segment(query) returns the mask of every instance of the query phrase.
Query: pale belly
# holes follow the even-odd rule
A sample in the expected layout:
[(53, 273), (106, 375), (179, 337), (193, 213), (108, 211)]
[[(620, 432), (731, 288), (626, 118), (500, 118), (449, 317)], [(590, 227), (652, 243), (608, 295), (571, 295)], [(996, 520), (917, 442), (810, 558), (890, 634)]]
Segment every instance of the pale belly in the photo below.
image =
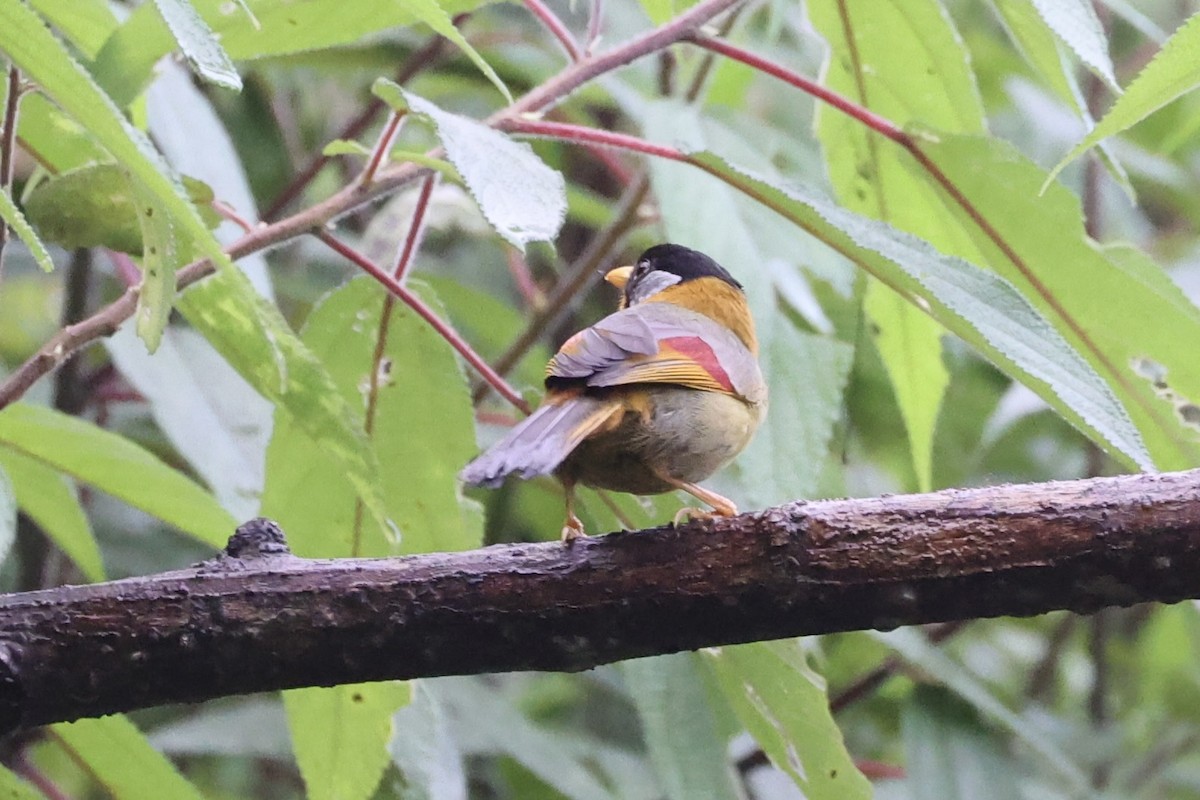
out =
[(729, 395), (681, 388), (656, 389), (654, 405), (647, 418), (629, 412), (616, 429), (584, 441), (555, 471), (563, 478), (594, 487), (638, 494), (656, 494), (676, 488), (658, 476), (667, 475), (676, 480), (693, 483), (706, 479), (736, 456), (750, 440), (761, 418), (761, 409)]

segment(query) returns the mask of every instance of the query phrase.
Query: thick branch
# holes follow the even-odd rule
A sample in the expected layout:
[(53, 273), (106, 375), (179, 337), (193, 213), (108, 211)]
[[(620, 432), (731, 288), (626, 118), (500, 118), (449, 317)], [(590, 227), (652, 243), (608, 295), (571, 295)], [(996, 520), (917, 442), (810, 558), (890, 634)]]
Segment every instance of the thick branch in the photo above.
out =
[(831, 632), (1004, 615), (1026, 616), (1061, 608), (1088, 613), (1106, 606), (1200, 597), (1200, 469), (1188, 472), (948, 491), (924, 495), (798, 503), (735, 518), (605, 536), (576, 542), (494, 546), (470, 552), (372, 560), (305, 560), (290, 555), (275, 524), (259, 520), (242, 526), (224, 555), (186, 570), (92, 586), (67, 587), (0, 598), (0, 730), (163, 704), (271, 689), (397, 678), (517, 670), (578, 670), (621, 659), (731, 643)]

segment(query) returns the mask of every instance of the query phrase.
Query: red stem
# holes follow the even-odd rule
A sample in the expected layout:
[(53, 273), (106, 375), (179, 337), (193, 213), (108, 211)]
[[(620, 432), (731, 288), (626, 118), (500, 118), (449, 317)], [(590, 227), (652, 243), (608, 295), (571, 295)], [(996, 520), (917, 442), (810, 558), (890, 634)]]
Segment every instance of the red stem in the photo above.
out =
[(369, 186), (373, 180), (376, 173), (389, 152), (402, 123), (406, 116), (406, 112), (393, 111), (390, 116), (373, 149), (371, 156), (358, 181), (361, 186)]
[(581, 61), (584, 56), (577, 42), (561, 20), (540, 0), (523, 0), (525, 5), (554, 36), (559, 42), (573, 62)]
[(518, 117), (503, 121), (500, 126), (505, 131), (532, 136), (543, 137), (585, 145), (591, 144), (628, 150), (677, 161), (688, 161), (687, 156), (681, 151), (675, 148), (650, 142), (635, 136), (618, 132), (602, 130), (574, 124), (522, 118)]
[(432, 191), (437, 182), (438, 176), (436, 172), (427, 176), (423, 181), (414, 209), (408, 232), (402, 249), (392, 274), (398, 284), (403, 284), (407, 274), (411, 267), (412, 260), (423, 236), (425, 218)]
[(384, 286), (398, 299), (404, 303), (435, 329), (493, 388), (515, 406), (527, 414), (532, 413), (529, 404), (468, 345), (457, 332), (441, 319), (422, 301), (387, 272), (361, 254), (343, 243), (326, 230), (318, 229), (313, 234), (333, 250), (349, 260)]

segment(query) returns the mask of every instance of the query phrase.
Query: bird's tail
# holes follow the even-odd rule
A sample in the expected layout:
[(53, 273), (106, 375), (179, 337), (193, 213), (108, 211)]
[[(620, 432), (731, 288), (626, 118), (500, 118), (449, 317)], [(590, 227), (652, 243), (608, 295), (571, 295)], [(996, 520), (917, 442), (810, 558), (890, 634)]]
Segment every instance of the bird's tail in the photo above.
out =
[(517, 425), (501, 440), (464, 467), (458, 476), (467, 484), (492, 488), (499, 486), (507, 475), (515, 473), (524, 479), (551, 473), (590, 434), (608, 423), (622, 409), (619, 401), (588, 397), (580, 395), (560, 403), (546, 403)]

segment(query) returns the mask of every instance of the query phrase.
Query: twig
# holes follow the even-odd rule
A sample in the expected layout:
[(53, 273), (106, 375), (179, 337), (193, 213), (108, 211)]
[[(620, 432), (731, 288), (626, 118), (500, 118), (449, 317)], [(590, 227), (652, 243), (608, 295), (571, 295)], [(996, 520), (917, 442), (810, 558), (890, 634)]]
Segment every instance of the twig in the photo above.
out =
[[(73, 253), (67, 268), (63, 305), (60, 319), (62, 327), (69, 327), (83, 319), (87, 311), (91, 282), (92, 250), (78, 247)], [(60, 368), (55, 375), (53, 399), (55, 408), (69, 415), (79, 415), (89, 400), (81, 377), (80, 359), (71, 359)]]
[(575, 39), (565, 25), (542, 0), (522, 0), (525, 6), (553, 35), (573, 62), (578, 62), (583, 59), (584, 55)]
[(392, 274), (398, 284), (403, 285), (423, 237), (424, 231), (424, 222), (432, 192), (438, 181), (438, 173), (432, 173), (424, 179), (415, 204), (409, 228)]
[(546, 298), (534, 279), (528, 264), (520, 251), (510, 247), (506, 252), (509, 271), (518, 292), (521, 296), (526, 307), (536, 312), (543, 310), (546, 306)]
[[(906, 662), (898, 656), (890, 656), (877, 667), (862, 676), (830, 698), (830, 708), (832, 713), (837, 714), (849, 706), (876, 692), (883, 684), (903, 668)], [(928, 640), (934, 644), (939, 644), (960, 632), (965, 626), (966, 622), (950, 622), (942, 625), (928, 632)]]
[(376, 280), (435, 329), (493, 388), (512, 404), (527, 414), (531, 412), (530, 407), (520, 395), (478, 355), (458, 333), (439, 317), (421, 300), (386, 271), (324, 230), (319, 230), (314, 233), (318, 239), (349, 260)]
[(398, 134), (407, 115), (406, 112), (393, 111), (384, 127), (358, 180), (359, 186), (369, 186), (381, 164), (386, 158), (395, 139)]
[(585, 43), (585, 54), (590, 56), (594, 48), (600, 37), (603, 25), (603, 0), (592, 0), (589, 17)]

